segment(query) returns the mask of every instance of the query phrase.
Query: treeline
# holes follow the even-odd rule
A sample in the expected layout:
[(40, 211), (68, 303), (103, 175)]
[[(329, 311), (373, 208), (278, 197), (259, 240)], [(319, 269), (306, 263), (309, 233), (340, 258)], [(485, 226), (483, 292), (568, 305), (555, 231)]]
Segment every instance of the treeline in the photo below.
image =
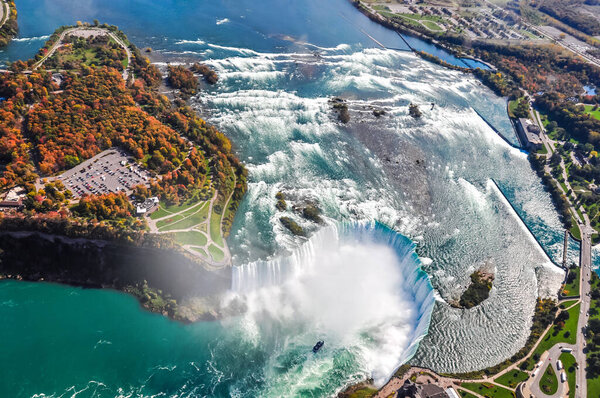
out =
[(205, 81), (210, 84), (216, 84), (218, 81), (218, 76), (216, 72), (208, 66), (203, 64), (195, 63), (189, 68), (193, 72), (202, 75)]
[[(18, 33), (17, 14), (16, 3), (12, 0), (7, 1), (9, 8), (9, 12), (8, 16), (5, 16), (6, 20), (0, 29), (0, 47), (6, 46), (10, 41)], [(0, 6), (2, 6), (1, 2)], [(1, 19), (0, 23), (2, 23)]]
[(555, 92), (544, 94), (536, 97), (535, 101), (535, 105), (548, 114), (549, 119), (556, 122), (566, 133), (566, 138), (574, 138), (585, 143), (590, 143), (596, 148), (600, 148), (600, 121), (585, 113), (585, 108), (571, 101), (565, 101), (563, 96)]
[[(230, 207), (236, 208), (246, 189), (246, 170), (233, 152), (228, 138), (203, 120), (180, 100), (175, 108), (166, 97), (159, 94), (157, 88), (161, 80), (160, 72), (132, 45), (132, 69), (136, 78), (133, 84), (127, 85), (118, 70), (109, 66), (93, 67), (82, 65), (65, 73), (60, 86), (53, 82), (51, 74), (42, 70), (27, 75), (18, 73), (0, 75), (0, 96), (7, 99), (0, 103), (0, 191), (16, 185), (24, 185), (31, 199), (28, 212), (51, 212), (57, 210), (56, 202), (43, 191), (36, 190), (33, 184), (38, 175), (51, 175), (72, 167), (108, 148), (117, 146), (131, 153), (139, 163), (162, 177), (154, 180), (146, 191), (139, 189), (140, 194), (155, 195), (170, 204), (177, 204), (193, 197), (205, 199), (211, 189), (216, 189), (225, 198), (235, 189)], [(72, 215), (98, 220), (121, 218), (126, 223), (131, 223), (130, 216), (131, 210), (114, 195), (83, 202), (86, 206), (73, 209)], [(34, 62), (30, 60), (11, 64), (12, 70), (23, 70)], [(54, 34), (49, 42), (67, 28), (63, 27)], [(123, 37), (114, 27), (112, 31)], [(234, 172), (236, 184), (232, 186)]]
[(528, 157), (528, 158), (532, 167), (540, 178), (541, 178), (545, 188), (550, 194), (553, 202), (565, 229), (570, 229), (572, 226), (572, 218), (569, 208), (569, 202), (554, 179), (544, 171), (546, 159), (531, 152)]
[(194, 75), (193, 72), (181, 65), (168, 65), (168, 75), (167, 80), (168, 84), (172, 87), (180, 90), (182, 94), (188, 97), (197, 93), (198, 85), (198, 81)]
[[(124, 69), (123, 61), (127, 59), (127, 54), (124, 48), (118, 44), (112, 41), (108, 35), (99, 35), (86, 38), (68, 35), (63, 39), (67, 46), (59, 48), (52, 56), (44, 62), (45, 69), (71, 69), (78, 68), (83, 63), (89, 66), (92, 62), (96, 66), (108, 66), (116, 69), (120, 71)], [(89, 55), (93, 55), (93, 60), (88, 59)]]
[[(568, 25), (572, 26), (585, 33), (592, 36), (600, 35), (600, 22), (592, 16), (579, 10), (579, 8), (584, 2), (580, 0), (542, 0), (539, 5), (539, 10), (555, 18)], [(533, 6), (537, 5), (533, 2)]]
[(495, 65), (506, 78), (506, 85), (511, 87), (502, 91), (505, 95), (520, 86), (533, 93), (542, 91), (547, 92), (554, 91), (562, 93), (568, 96), (580, 94), (583, 90), (583, 85), (591, 83), (600, 86), (600, 69), (576, 57), (557, 46), (552, 44), (546, 45), (501, 45), (477, 42), (473, 46), (473, 54)]

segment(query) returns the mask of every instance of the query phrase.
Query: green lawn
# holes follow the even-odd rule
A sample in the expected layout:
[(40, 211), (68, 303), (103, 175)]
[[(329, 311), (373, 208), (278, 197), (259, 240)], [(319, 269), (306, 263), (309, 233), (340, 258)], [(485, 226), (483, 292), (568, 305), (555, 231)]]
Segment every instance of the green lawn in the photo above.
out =
[(478, 397), (474, 395), (461, 389), (457, 389), (458, 392), (462, 398), (476, 398)]
[(179, 221), (183, 219), (183, 216), (179, 215), (176, 215), (176, 216), (168, 218), (163, 220), (157, 221), (156, 226), (157, 226), (159, 230), (161, 230), (166, 226)]
[(557, 376), (552, 367), (553, 366), (548, 366), (542, 377), (539, 382), (539, 386), (542, 392), (548, 395), (554, 395), (558, 389), (558, 380)]
[(158, 209), (151, 214), (150, 217), (152, 220), (158, 219), (173, 213), (164, 208), (162, 204), (160, 204)]
[(514, 388), (520, 383), (528, 379), (529, 375), (526, 373), (517, 369), (515, 369), (495, 379), (497, 383), (504, 385), (510, 388)]
[(206, 235), (198, 231), (187, 231), (183, 232), (174, 232), (175, 240), (182, 245), (192, 245), (203, 246), (207, 244), (207, 239)]
[(470, 390), (479, 394), (485, 397), (496, 398), (514, 398), (513, 392), (511, 391), (489, 383), (462, 383), (461, 386), (466, 389)]
[(580, 230), (574, 218), (572, 216), (572, 226), (570, 230), (571, 235), (577, 240), (581, 240), (581, 235)]
[(204, 249), (199, 247), (191, 247), (191, 249), (201, 254), (203, 257), (208, 258), (208, 255)]
[(434, 22), (430, 21), (422, 21), (423, 24), (429, 29), (433, 31), (441, 31), (443, 30), (439, 25)]
[(208, 251), (210, 252), (212, 258), (216, 261), (222, 261), (224, 258), (224, 254), (222, 250), (213, 244), (212, 244), (208, 247)]
[(593, 110), (594, 105), (585, 105), (585, 113), (589, 114), (593, 117), (598, 120), (600, 120), (600, 108), (599, 108), (594, 111)]
[[(559, 331), (557, 325), (553, 325), (544, 337), (532, 355), (538, 354), (539, 356), (557, 343), (564, 342), (572, 344), (575, 344), (576, 340), (576, 331), (580, 308), (580, 304), (578, 304), (568, 310), (569, 315), (569, 319), (565, 321), (565, 325), (563, 329)], [(532, 370), (535, 364), (535, 361), (531, 361), (527, 369)], [(567, 337), (564, 336), (568, 333)]]
[(569, 387), (569, 398), (574, 398), (575, 394), (576, 376), (575, 359), (572, 354), (568, 353), (562, 353), (559, 358), (563, 364), (564, 370), (567, 375), (567, 379)]
[(574, 275), (574, 277), (573, 281), (565, 285), (562, 292), (565, 296), (574, 295), (572, 296), (579, 295), (580, 277), (580, 269), (581, 268), (577, 267), (575, 268), (569, 269), (569, 273)]
[(378, 391), (379, 390), (368, 387), (363, 387), (353, 392), (348, 395), (348, 398), (369, 398), (374, 396)]
[[(191, 228), (196, 225), (204, 221), (208, 218), (209, 203), (208, 202), (198, 210), (195, 208), (192, 210), (196, 210), (188, 217), (182, 218), (180, 221), (166, 225), (158, 229), (161, 231), (165, 231)], [(160, 221), (156, 223), (158, 227)]]
[(561, 309), (565, 308), (564, 309), (568, 308), (577, 302), (579, 300), (568, 300), (560, 303), (560, 307)]
[(221, 215), (216, 213), (215, 211), (211, 216), (210, 223), (210, 235), (213, 241), (218, 245), (222, 247), (223, 245), (223, 241), (221, 235)]
[(204, 202), (187, 202), (180, 205), (165, 206), (161, 203), (158, 210), (151, 214), (150, 219), (157, 219), (173, 213), (178, 213), (182, 211), (187, 210), (198, 205), (202, 204)]

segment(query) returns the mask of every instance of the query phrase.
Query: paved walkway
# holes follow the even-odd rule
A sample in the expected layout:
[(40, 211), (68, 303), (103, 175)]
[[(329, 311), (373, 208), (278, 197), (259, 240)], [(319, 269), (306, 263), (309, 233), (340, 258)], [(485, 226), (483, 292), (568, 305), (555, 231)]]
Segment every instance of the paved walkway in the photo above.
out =
[[(214, 269), (218, 269), (231, 265), (231, 255), (225, 238), (223, 235), (223, 219), (235, 190), (237, 179), (234, 179), (233, 189), (228, 198), (223, 208), (219, 222), (219, 228), (220, 238), (222, 245), (214, 241), (210, 232), (211, 217), (213, 213), (213, 207), (219, 193), (216, 190), (209, 202), (208, 215), (207, 219), (188, 228), (164, 231), (160, 231), (157, 222), (170, 219), (194, 209), (199, 212), (206, 204), (206, 202), (200, 202), (192, 206), (156, 219), (147, 219), (150, 231), (157, 234), (165, 234), (179, 232), (189, 232), (194, 231), (202, 233), (207, 238), (207, 243), (203, 245), (195, 244), (182, 245), (184, 249), (195, 256), (200, 257), (207, 262), (210, 267)], [(225, 254), (223, 260), (219, 261), (212, 260), (208, 247), (212, 245), (218, 247)], [(193, 248), (199, 248), (203, 250), (208, 254), (208, 258), (204, 256)], [(175, 223), (182, 220), (172, 222)]]
[(32, 70), (36, 70), (61, 47), (63, 46), (63, 42), (66, 36), (70, 34), (74, 34), (78, 33), (87, 35), (87, 36), (95, 34), (100, 35), (108, 35), (127, 52), (127, 66), (124, 70), (122, 76), (126, 82), (130, 75), (134, 81), (133, 74), (131, 73), (132, 57), (132, 53), (128, 46), (115, 34), (107, 29), (98, 27), (76, 27), (67, 29), (61, 33), (57, 41), (51, 46), (46, 55), (36, 62), (32, 68)]
[[(537, 398), (556, 398), (565, 397), (568, 392), (568, 382), (565, 381), (564, 383), (560, 381), (560, 374), (565, 370), (559, 370), (558, 368), (557, 361), (561, 354), (561, 348), (568, 348), (575, 349), (574, 345), (561, 343), (555, 345), (548, 351), (542, 354), (540, 361), (543, 363), (538, 370), (536, 376), (527, 380), (525, 383), (524, 390), (526, 397), (530, 394)], [(542, 392), (539, 386), (540, 381), (549, 366), (551, 366), (558, 380), (558, 387), (556, 393), (552, 395), (548, 395)]]

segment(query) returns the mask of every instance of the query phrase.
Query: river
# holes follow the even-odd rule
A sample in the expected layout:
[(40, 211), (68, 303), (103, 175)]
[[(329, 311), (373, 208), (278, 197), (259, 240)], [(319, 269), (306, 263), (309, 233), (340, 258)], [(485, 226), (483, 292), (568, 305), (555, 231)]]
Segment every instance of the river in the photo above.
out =
[[(347, 0), (215, 1), (19, 0), (20, 36), (0, 53), (0, 62), (32, 57), (57, 26), (96, 19), (119, 26), (139, 48), (152, 47), (152, 58), (164, 71), (166, 62), (205, 62), (217, 70), (221, 80), (192, 99), (193, 107), (232, 138), (236, 152), (249, 168), (249, 190), (236, 217), (230, 240), (238, 281), (228, 299), (241, 299), (249, 309), (245, 315), (223, 321), (181, 325), (140, 309), (133, 298), (115, 292), (9, 281), (0, 283), (0, 316), (8, 321), (0, 331), (2, 365), (1, 396), (119, 396), (330, 396), (351, 382), (372, 376), (379, 385), (405, 360), (441, 371), (469, 371), (498, 363), (521, 348), (527, 337), (537, 296), (554, 295), (564, 274), (551, 262), (561, 260), (563, 230), (549, 198), (523, 153), (507, 144), (476, 114), (475, 109), (511, 142), (517, 140), (506, 114), (506, 103), (471, 76), (431, 64), (407, 52), (380, 48), (368, 35), (389, 48), (405, 48), (400, 36), (363, 17)], [(290, 205), (314, 202), (321, 208), (327, 226), (319, 226), (288, 211), (309, 233), (310, 239), (290, 236), (279, 222), (275, 194), (284, 191)], [(470, 273), (481, 266), (495, 270), (496, 278), (489, 300), (466, 312), (447, 305), (467, 287)], [(348, 100), (351, 119), (347, 126), (338, 123), (327, 100), (338, 95)], [(409, 102), (419, 104), (424, 116), (416, 120), (407, 115)], [(534, 235), (528, 230), (492, 182), (493, 178)], [(317, 339), (325, 339), (325, 347), (315, 356), (310, 350)], [(571, 242), (570, 260), (577, 260), (577, 243)], [(383, 117), (374, 117), (372, 109), (385, 109)]]

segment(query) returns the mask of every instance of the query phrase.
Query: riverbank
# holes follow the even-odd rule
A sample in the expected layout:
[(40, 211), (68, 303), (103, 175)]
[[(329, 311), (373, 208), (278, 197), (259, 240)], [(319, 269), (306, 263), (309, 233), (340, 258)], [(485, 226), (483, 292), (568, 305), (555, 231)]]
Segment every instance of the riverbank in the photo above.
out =
[(193, 322), (199, 320), (213, 320), (220, 316), (217, 310), (210, 303), (218, 302), (217, 297), (231, 287), (231, 270), (227, 268), (220, 270), (208, 270), (196, 259), (177, 247), (167, 248), (148, 245), (136, 247), (104, 240), (81, 238), (68, 238), (64, 236), (25, 231), (17, 232), (1, 231), (0, 236), (0, 279), (9, 279), (58, 283), (88, 288), (105, 288), (118, 290), (133, 295), (146, 309), (183, 322)]

